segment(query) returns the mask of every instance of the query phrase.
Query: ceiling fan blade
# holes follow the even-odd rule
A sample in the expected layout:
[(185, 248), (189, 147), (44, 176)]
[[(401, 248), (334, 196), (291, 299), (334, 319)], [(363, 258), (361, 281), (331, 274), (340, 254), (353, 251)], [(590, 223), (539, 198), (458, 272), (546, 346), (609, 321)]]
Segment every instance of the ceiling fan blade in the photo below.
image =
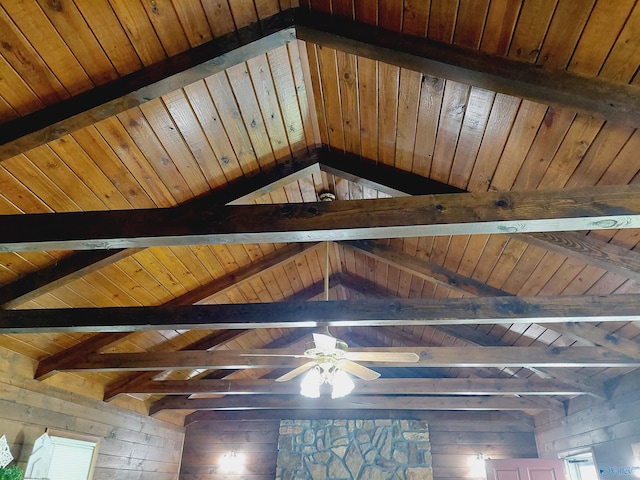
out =
[(308, 362), (275, 379), (276, 382), (283, 382), (288, 381), (309, 370), (315, 366), (317, 362)]
[(356, 363), (350, 360), (343, 359), (338, 362), (338, 367), (343, 370), (355, 376), (364, 380), (372, 380), (376, 379), (381, 375), (375, 371), (363, 366)]
[(313, 336), (316, 349), (323, 351), (331, 351), (335, 350), (336, 346), (337, 339), (331, 336), (317, 333), (313, 333)]
[(356, 361), (379, 362), (402, 363), (414, 363), (418, 361), (420, 357), (416, 353), (410, 352), (364, 352), (350, 351), (345, 354), (345, 358)]

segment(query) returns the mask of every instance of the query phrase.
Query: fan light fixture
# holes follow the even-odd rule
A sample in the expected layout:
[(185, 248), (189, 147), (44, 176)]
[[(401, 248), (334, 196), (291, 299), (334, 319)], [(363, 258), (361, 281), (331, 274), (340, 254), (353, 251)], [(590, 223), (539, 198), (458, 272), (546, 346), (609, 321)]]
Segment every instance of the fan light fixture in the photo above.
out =
[(342, 397), (350, 393), (354, 389), (354, 384), (350, 376), (336, 365), (336, 362), (328, 358), (326, 362), (319, 363), (310, 370), (303, 378), (300, 391), (301, 395), (311, 398), (318, 398), (320, 395), (320, 388), (322, 384), (327, 384), (332, 386), (332, 397), (333, 399)]
[[(327, 326), (324, 334), (318, 333), (313, 333), (313, 342), (308, 343), (303, 355), (278, 355), (282, 356), (305, 357), (308, 361), (279, 377), (274, 381), (279, 382), (288, 381), (306, 372), (302, 380), (300, 394), (305, 397), (316, 398), (320, 397), (320, 388), (324, 383), (332, 386), (332, 398), (340, 398), (350, 393), (354, 388), (354, 384), (350, 374), (363, 380), (374, 380), (381, 375), (377, 372), (357, 363), (358, 361), (397, 362), (417, 362), (420, 357), (414, 352), (384, 352), (380, 353), (362, 352), (348, 352), (347, 342), (331, 336)], [(329, 242), (327, 242), (324, 274), (325, 292), (325, 300), (329, 301)]]

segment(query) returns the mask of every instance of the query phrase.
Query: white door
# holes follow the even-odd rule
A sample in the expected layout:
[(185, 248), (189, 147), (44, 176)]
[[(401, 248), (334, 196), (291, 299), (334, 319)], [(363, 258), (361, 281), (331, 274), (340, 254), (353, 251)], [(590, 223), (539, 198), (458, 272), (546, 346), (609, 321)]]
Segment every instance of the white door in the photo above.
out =
[(487, 480), (565, 480), (563, 462), (559, 460), (533, 459), (507, 459), (493, 460), (489, 459), (485, 461), (485, 465), (487, 476)]

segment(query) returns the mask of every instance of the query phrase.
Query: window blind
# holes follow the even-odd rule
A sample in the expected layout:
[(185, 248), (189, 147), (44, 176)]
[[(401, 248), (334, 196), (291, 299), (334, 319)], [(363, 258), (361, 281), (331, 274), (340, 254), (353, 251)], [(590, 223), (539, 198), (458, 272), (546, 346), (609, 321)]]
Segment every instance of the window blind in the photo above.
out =
[(53, 445), (53, 453), (48, 475), (48, 480), (90, 480), (88, 476), (90, 472), (94, 451), (96, 444), (92, 442), (78, 440), (59, 437), (51, 436), (51, 440)]

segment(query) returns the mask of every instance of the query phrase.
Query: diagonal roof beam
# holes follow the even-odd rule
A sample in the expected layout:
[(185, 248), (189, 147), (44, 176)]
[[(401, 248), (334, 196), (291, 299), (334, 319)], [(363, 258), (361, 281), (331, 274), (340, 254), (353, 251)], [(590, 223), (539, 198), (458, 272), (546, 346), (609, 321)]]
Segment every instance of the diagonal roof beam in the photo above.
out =
[(0, 287), (0, 308), (7, 309), (15, 308), (27, 302), (80, 278), (133, 255), (143, 249), (130, 248), (128, 249), (120, 249), (87, 251), (75, 253), (37, 271), (28, 274), (11, 283)]
[[(411, 274), (429, 279), (431, 263), (410, 256), (402, 252), (398, 252), (383, 245), (378, 249), (376, 245), (367, 247), (367, 251), (375, 253), (378, 260), (385, 262), (390, 262), (397, 267)], [(495, 340), (468, 325), (443, 325), (432, 325), (432, 328), (439, 330), (470, 343), (481, 346), (506, 346), (503, 342)], [(568, 381), (597, 395), (603, 395), (603, 389), (601, 385), (596, 385), (588, 381), (579, 374), (575, 373), (568, 375), (561, 371), (541, 368), (530, 368), (531, 371), (539, 373), (542, 377), (558, 377), (564, 381)], [(376, 291), (377, 285), (360, 278), (352, 280), (351, 287), (362, 293)], [(624, 349), (616, 348), (613, 341), (605, 342), (597, 343), (616, 352), (637, 358), (633, 355), (629, 355), (630, 349), (626, 344)], [(598, 339), (606, 337), (607, 331), (599, 327), (582, 324), (589, 328), (593, 338), (597, 335)], [(467, 293), (478, 294), (473, 291), (464, 287), (465, 281), (452, 285), (446, 285), (453, 289)], [(564, 323), (548, 323), (543, 326), (552, 329), (565, 334)], [(488, 296), (490, 291), (484, 292), (480, 289), (479, 294)], [(581, 340), (577, 332), (573, 332), (573, 336)], [(510, 294), (498, 289), (505, 296)], [(387, 332), (392, 330), (388, 327), (383, 327)], [(392, 334), (397, 335), (397, 330), (393, 329)], [(357, 246), (354, 242), (350, 242), (351, 245)], [(487, 289), (498, 290), (487, 286)], [(388, 293), (386, 298), (392, 298)], [(449, 271), (444, 269), (445, 274)]]
[[(158, 372), (155, 371), (151, 372), (140, 372), (131, 374), (105, 386), (103, 397), (103, 401), (110, 401), (119, 396), (127, 388), (131, 388), (135, 389), (137, 385), (145, 383), (164, 376), (171, 371)], [(245, 334), (247, 331), (240, 330), (236, 331), (230, 330), (217, 331), (181, 349), (182, 350), (198, 350), (211, 351), (225, 345), (235, 339)]]
[[(239, 285), (292, 260), (299, 255), (316, 249), (319, 244), (290, 244), (260, 259), (225, 276), (208, 283), (169, 302), (164, 306), (189, 305), (205, 299), (212, 295), (223, 293)], [(60, 370), (66, 365), (72, 365), (79, 359), (119, 341), (123, 340), (131, 332), (115, 332), (111, 333), (101, 333), (71, 347), (40, 361), (36, 370), (35, 379), (43, 380)], [(213, 342), (209, 348), (216, 345), (219, 338), (215, 337)]]
[[(290, 331), (277, 339), (267, 344), (266, 347), (271, 348), (283, 348), (294, 344), (311, 334), (313, 330), (311, 329), (302, 328)], [(166, 409), (171, 409), (175, 406), (189, 400), (190, 395), (184, 395), (179, 397), (173, 396), (167, 396), (150, 404), (150, 414)], [(234, 373), (228, 370), (217, 370), (204, 375), (201, 380), (222, 380), (220, 377), (226, 378)], [(310, 289), (306, 289), (310, 295), (308, 298), (311, 298), (316, 295), (311, 295), (313, 290), (310, 286)], [(317, 283), (321, 286), (321, 281)]]
[(236, 287), (241, 284), (273, 270), (293, 260), (301, 255), (309, 253), (317, 249), (322, 243), (292, 243), (271, 253), (259, 260), (253, 262), (231, 273), (193, 290), (165, 304), (166, 306), (187, 305), (191, 305), (203, 300), (213, 295), (218, 295), (226, 292)]
[[(597, 397), (606, 398), (602, 384), (597, 384), (589, 380), (583, 375), (574, 371), (568, 372), (563, 369), (553, 369), (541, 367), (529, 367), (527, 369), (538, 374), (543, 378), (552, 378), (556, 380), (583, 390)], [(463, 340), (473, 345), (487, 347), (504, 347), (508, 345), (500, 341), (497, 341), (486, 335), (482, 334), (468, 325), (442, 325), (433, 327)], [(391, 336), (398, 335), (398, 329), (391, 327), (382, 327)]]
[(384, 30), (374, 26), (319, 12), (302, 10), (296, 13), (296, 34), (299, 39), (360, 56), (369, 58), (427, 74), (535, 101), (540, 103), (566, 106), (590, 113), (602, 115), (609, 120), (623, 122), (634, 127), (640, 127), (640, 90), (638, 86), (618, 84), (600, 79), (583, 77), (564, 70), (550, 70), (525, 62), (520, 62), (474, 50), (465, 49), (420, 37)]
[(640, 283), (640, 253), (578, 232), (539, 232), (537, 233), (518, 234), (512, 235), (517, 239), (576, 259)]
[[(493, 379), (497, 376), (502, 376), (515, 375), (513, 372), (514, 369), (509, 367), (498, 367), (493, 369), (489, 368), (475, 368), (471, 371), (476, 375), (486, 379)], [(382, 327), (386, 334), (397, 341), (402, 345), (408, 344), (411, 345), (420, 345), (419, 340), (417, 343), (414, 336), (400, 329), (387, 327)], [(536, 398), (534, 401), (543, 405), (546, 407), (552, 408), (558, 411), (563, 411), (562, 403), (558, 400), (550, 398)], [(532, 366), (529, 370), (536, 370)], [(504, 368), (505, 372), (502, 371)]]
[[(440, 193), (462, 193), (464, 190), (363, 158), (351, 154), (332, 151), (323, 148), (319, 153), (321, 170), (392, 196), (422, 195)], [(519, 240), (541, 247), (598, 267), (640, 283), (640, 253), (576, 232), (540, 232), (538, 233), (521, 233), (511, 235)]]
[[(361, 241), (341, 242), (367, 255), (421, 278), (432, 281), (458, 291), (481, 296), (512, 296), (507, 292), (495, 288), (439, 266), (396, 250), (381, 243)], [(596, 345), (604, 346), (614, 352), (625, 354), (640, 359), (640, 345), (634, 342), (615, 335), (603, 328), (579, 322), (571, 323), (548, 323), (543, 326), (565, 335), (569, 335), (576, 340), (591, 342)], [(458, 330), (465, 326), (458, 325), (447, 327), (443, 326), (437, 328), (446, 329), (450, 332)]]
[(636, 342), (612, 333), (605, 329), (581, 322), (570, 322), (566, 323), (553, 323), (545, 325), (553, 330), (572, 337), (579, 340), (587, 340), (595, 345), (604, 346), (612, 351), (626, 355), (635, 358), (640, 359), (640, 344)]
[[(103, 400), (110, 401), (114, 398), (122, 393), (126, 393), (153, 379), (157, 376), (157, 372), (143, 372), (109, 384), (105, 389)], [(276, 340), (268, 344), (270, 347), (279, 348), (294, 343), (304, 337), (311, 333), (311, 329), (299, 329), (287, 333)], [(304, 301), (320, 294), (323, 289), (323, 284), (319, 282), (303, 290), (292, 295), (286, 301)], [(181, 350), (210, 350), (213, 345), (203, 344), (196, 343)], [(216, 375), (216, 371), (203, 374), (203, 378), (211, 378)], [(225, 331), (231, 340), (230, 333), (234, 330)], [(231, 372), (225, 371), (223, 375), (228, 376)]]
[(378, 242), (370, 241), (356, 240), (352, 241), (339, 242), (349, 248), (359, 252), (369, 257), (382, 262), (406, 272), (418, 278), (452, 289), (477, 296), (512, 296), (509, 293), (453, 271), (423, 259), (418, 258)]
[[(140, 249), (130, 248), (128, 249), (102, 250), (78, 252), (36, 272), (24, 276), (18, 280), (0, 288), (0, 307), (6, 309), (11, 309), (95, 271), (137, 253)], [(218, 205), (242, 203), (248, 203), (285, 185), (299, 180), (319, 171), (317, 151), (310, 151), (280, 163), (268, 170), (231, 182), (222, 188), (208, 193), (174, 208), (176, 212), (185, 211), (196, 211)]]
[(273, 16), (237, 30), (104, 85), (54, 105), (4, 124), (0, 134), (0, 161), (4, 160), (131, 108), (258, 56), (295, 40), (292, 10), (285, 10)]
[(611, 84), (600, 79), (584, 78), (565, 71), (549, 71), (524, 62), (519, 62), (399, 33), (382, 30), (376, 27), (317, 12), (288, 9), (267, 18), (70, 99), (8, 123), (0, 134), (0, 161), (50, 141), (233, 66), (299, 38), (333, 48), (465, 83), (545, 103), (554, 103), (602, 114), (610, 120), (620, 120), (635, 126), (640, 125), (639, 88), (632, 85)]
[(486, 192), (327, 202), (226, 206), (179, 212), (174, 209), (145, 209), (126, 211), (107, 211), (4, 215), (0, 217), (3, 227), (0, 233), (0, 251), (95, 249), (227, 243), (258, 243), (362, 239), (424, 236), (613, 229), (640, 227), (640, 185), (593, 187), (569, 190), (514, 192)]

